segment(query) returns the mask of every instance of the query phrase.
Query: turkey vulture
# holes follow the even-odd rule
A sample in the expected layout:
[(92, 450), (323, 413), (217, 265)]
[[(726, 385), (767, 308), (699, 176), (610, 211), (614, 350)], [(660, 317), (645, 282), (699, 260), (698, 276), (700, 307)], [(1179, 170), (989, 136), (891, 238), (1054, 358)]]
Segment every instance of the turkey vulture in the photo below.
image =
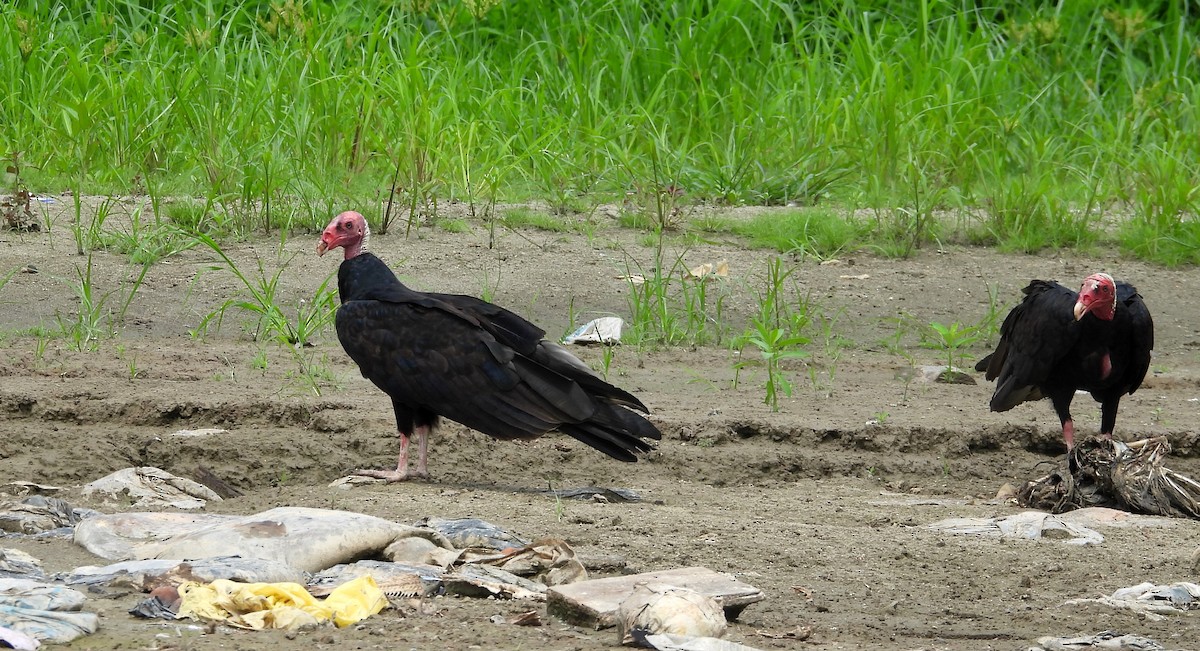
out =
[(648, 412), (635, 396), (604, 381), (563, 347), (543, 339), (546, 332), (508, 310), (470, 296), (419, 292), (404, 286), (384, 262), (363, 248), (370, 233), (364, 216), (351, 210), (337, 215), (321, 234), (317, 255), (341, 246), (345, 256), (338, 270), (339, 307), (334, 318), (338, 338), (363, 375), (391, 397), (401, 444), (395, 470), (358, 470), (354, 473), (399, 482), (410, 476), (407, 466), (409, 438), (415, 436), (418, 446), (418, 460), (413, 475), (427, 477), (427, 436), (442, 416), (499, 439), (532, 439), (555, 428), (620, 461), (636, 462), (635, 453), (654, 449), (646, 440), (662, 438), (654, 425), (630, 409)]
[(1001, 337), (995, 351), (978, 362), (975, 370), (986, 371), (986, 379), (998, 381), (989, 405), (992, 411), (1006, 411), (1023, 402), (1049, 397), (1062, 425), (1063, 436), (1069, 451), (1074, 445), (1074, 426), (1069, 409), (1076, 390), (1088, 391), (1101, 405), (1101, 435), (1111, 439), (1121, 396), (1134, 392), (1141, 384), (1148, 369), (1153, 345), (1153, 325), (1151, 315), (1135, 287), (1123, 282), (1117, 284), (1109, 274), (1097, 273), (1085, 278), (1078, 293), (1052, 281), (1033, 280), (1023, 291), (1025, 298), (1008, 314), (1001, 327)]

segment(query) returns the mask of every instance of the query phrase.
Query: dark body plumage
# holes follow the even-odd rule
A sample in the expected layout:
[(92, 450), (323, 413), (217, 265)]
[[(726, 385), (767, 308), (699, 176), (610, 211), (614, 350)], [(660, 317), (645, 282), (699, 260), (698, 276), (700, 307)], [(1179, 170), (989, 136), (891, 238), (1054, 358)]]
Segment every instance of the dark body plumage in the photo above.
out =
[(1116, 305), (1112, 320), (1103, 320), (1090, 313), (1075, 321), (1073, 310), (1080, 294), (1053, 281), (1034, 280), (1023, 290), (1025, 297), (1007, 316), (1000, 329), (1001, 338), (995, 351), (980, 361), (975, 368), (998, 383), (989, 405), (992, 411), (1006, 411), (1023, 402), (1049, 398), (1063, 425), (1068, 447), (1073, 444), (1070, 405), (1077, 389), (1087, 391), (1102, 405), (1101, 435), (1112, 436), (1121, 396), (1134, 392), (1141, 384), (1149, 367), (1153, 338), (1153, 324), (1149, 311), (1135, 288), (1127, 283), (1115, 283)]
[(625, 407), (646, 411), (646, 407), (632, 395), (604, 381), (570, 353), (544, 338), (544, 331), (508, 310), (469, 296), (418, 292), (405, 287), (381, 259), (366, 252), (342, 261), (337, 278), (341, 302), (334, 321), (340, 342), (365, 376), (392, 398), (399, 432), (407, 434), (422, 426), (434, 427), (440, 415), (499, 439), (532, 439), (555, 428), (616, 459), (635, 462), (635, 453), (654, 449), (646, 440), (662, 436), (652, 423)]

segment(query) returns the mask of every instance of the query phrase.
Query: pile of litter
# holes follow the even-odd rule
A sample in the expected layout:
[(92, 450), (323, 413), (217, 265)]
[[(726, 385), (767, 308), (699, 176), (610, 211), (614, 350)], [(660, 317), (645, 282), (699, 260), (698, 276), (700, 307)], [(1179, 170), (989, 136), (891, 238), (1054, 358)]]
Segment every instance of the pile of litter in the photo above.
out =
[(1058, 513), (1094, 506), (1107, 507), (1143, 514), (1200, 519), (1200, 483), (1164, 466), (1163, 461), (1171, 449), (1165, 437), (1155, 437), (1129, 443), (1106, 439), (1088, 439), (1075, 446), (1067, 457), (1067, 465), (1046, 476), (1027, 482), (1018, 490), (1018, 503), (1022, 506)]
[[(194, 509), (221, 498), (203, 486), (155, 468), (128, 468), (84, 487), (92, 499), (133, 500), (139, 505), (189, 510), (105, 514), (75, 507), (62, 499), (29, 492), (59, 492), (58, 487), (18, 487), (25, 499), (0, 504), (0, 527), (15, 536), (64, 536), (111, 564), (81, 567), (47, 577), (38, 559), (16, 550), (0, 548), (0, 646), (37, 649), (38, 640), (65, 643), (98, 630), (98, 616), (82, 611), (88, 595), (148, 594), (128, 613), (145, 619), (193, 619), (245, 629), (308, 630), (322, 625), (349, 626), (395, 605), (444, 594), (550, 602), (548, 612), (597, 629), (619, 625), (618, 610), (627, 612), (620, 633), (625, 642), (663, 649), (686, 649), (716, 641), (722, 649), (748, 649), (717, 639), (729, 618), (763, 597), (761, 591), (724, 574), (699, 567), (592, 580), (584, 563), (565, 540), (550, 538), (528, 540), (483, 520), (426, 518), (410, 525), (354, 512), (285, 506), (247, 516), (208, 514)], [(603, 502), (635, 502), (642, 498), (632, 491), (591, 486), (554, 492), (554, 496)], [(541, 625), (540, 613), (530, 610), (513, 624)], [(599, 555), (588, 563), (612, 562)]]

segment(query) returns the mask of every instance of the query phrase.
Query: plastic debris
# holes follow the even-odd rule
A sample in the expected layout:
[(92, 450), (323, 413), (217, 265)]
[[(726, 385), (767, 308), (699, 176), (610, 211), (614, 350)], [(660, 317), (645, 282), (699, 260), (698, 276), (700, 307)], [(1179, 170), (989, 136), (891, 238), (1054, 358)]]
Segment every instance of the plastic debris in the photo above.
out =
[(619, 644), (647, 646), (645, 636), (659, 634), (677, 635), (689, 638), (703, 637), (714, 638), (724, 634), (727, 624), (723, 609), (713, 597), (685, 588), (659, 584), (639, 584), (619, 605), (616, 617)]
[(482, 598), (492, 597), (518, 599), (528, 599), (541, 601), (546, 599), (546, 586), (518, 576), (498, 568), (486, 565), (464, 564), (443, 576), (443, 584), (446, 592), (463, 596)]
[(250, 583), (269, 582), (303, 582), (305, 578), (304, 572), (277, 561), (231, 556), (182, 561), (175, 559), (156, 559), (125, 561), (103, 566), (82, 566), (54, 577), (70, 585), (99, 586), (114, 588), (121, 587), (147, 591), (160, 584), (169, 583), (177, 584), (186, 581), (206, 583), (221, 579), (226, 579)]
[(485, 565), (490, 565), (522, 577), (530, 577), (545, 586), (566, 584), (586, 580), (588, 576), (586, 568), (576, 557), (574, 550), (564, 540), (550, 538), (538, 540), (522, 547), (488, 554), (475, 553), (471, 550), (464, 551), (462, 555), (463, 562)]
[(562, 344), (587, 344), (598, 343), (608, 345), (619, 344), (624, 323), (620, 317), (609, 316), (594, 319), (579, 327), (571, 333), (563, 337)]
[(1031, 651), (1165, 651), (1166, 647), (1152, 639), (1137, 635), (1124, 635), (1111, 631), (1105, 631), (1099, 634), (1088, 636), (1064, 637), (1043, 637), (1038, 639), (1038, 646), (1029, 650)]
[(1069, 600), (1066, 605), (1085, 603), (1100, 603), (1111, 607), (1133, 611), (1143, 615), (1149, 620), (1163, 620), (1168, 615), (1181, 614), (1186, 611), (1200, 609), (1200, 586), (1194, 583), (1180, 582), (1164, 585), (1158, 585), (1148, 582), (1116, 590), (1112, 595), (1095, 598)]
[(209, 488), (189, 479), (179, 477), (161, 469), (148, 467), (127, 468), (117, 471), (83, 486), (82, 493), (86, 496), (101, 495), (112, 499), (133, 500), (133, 506), (140, 508), (163, 506), (181, 509), (199, 509), (209, 501), (221, 501), (221, 497)]
[(16, 630), (5, 627), (0, 627), (0, 642), (4, 642), (3, 646), (24, 651), (36, 649), (40, 647), (40, 641), (31, 636)]
[(454, 548), (463, 549), (478, 547), (501, 550), (528, 545), (527, 541), (498, 526), (483, 520), (474, 518), (448, 519), (426, 517), (416, 523), (417, 527), (428, 528), (442, 535)]
[(236, 627), (256, 630), (267, 629), (297, 630), (314, 627), (322, 622), (331, 621), (340, 628), (357, 622), (379, 612), (388, 605), (386, 597), (370, 576), (362, 576), (335, 588), (324, 601), (317, 600), (301, 585), (293, 583), (240, 583), (224, 580), (215, 581), (208, 584), (186, 583), (178, 588), (182, 599), (177, 616), (222, 622)]
[(98, 617), (93, 613), (80, 612), (86, 599), (84, 594), (70, 588), (23, 579), (0, 579), (0, 626), (20, 632), (44, 642), (65, 644), (98, 630)]
[(641, 584), (667, 585), (690, 589), (713, 598), (722, 606), (727, 620), (736, 619), (744, 608), (765, 598), (762, 591), (731, 576), (702, 567), (686, 567), (631, 575), (601, 578), (550, 587), (547, 591), (547, 608), (549, 613), (574, 624), (600, 629), (616, 625), (616, 617), (619, 606)]
[(444, 538), (432, 530), (409, 526), (372, 516), (345, 511), (297, 507), (281, 507), (250, 516), (221, 516), (204, 514), (134, 513), (95, 516), (76, 526), (75, 541), (93, 553), (110, 560), (159, 559), (190, 559), (234, 556), (278, 561), (300, 571), (317, 572), (337, 564), (377, 555), (397, 540), (411, 536), (422, 537), (449, 547)]
[(384, 594), (390, 598), (414, 598), (432, 596), (439, 593), (442, 587), (443, 568), (437, 566), (368, 560), (361, 560), (351, 564), (340, 564), (313, 575), (308, 584), (309, 592), (315, 596), (326, 596), (337, 586), (359, 577), (367, 575), (372, 576)]
[(7, 502), (0, 505), (0, 530), (15, 533), (30, 535), (47, 532), (66, 527), (73, 526), (96, 512), (89, 509), (75, 508), (63, 499), (41, 495), (31, 495), (18, 502)]
[(759, 651), (756, 648), (733, 642), (711, 637), (692, 637), (664, 634), (646, 635), (641, 645), (661, 651)]
[(630, 489), (589, 486), (560, 489), (549, 489), (541, 492), (562, 499), (575, 499), (596, 501), (596, 496), (602, 496), (607, 502), (615, 503), (638, 502), (642, 500), (641, 495)]
[(16, 549), (6, 548), (0, 548), (0, 578), (20, 578), (41, 580), (45, 577), (40, 560), (27, 553)]
[(690, 280), (700, 280), (705, 281), (720, 278), (727, 278), (729, 275), (729, 266), (727, 260), (722, 260), (716, 263), (705, 263), (689, 269), (684, 277)]
[(978, 535), (1001, 538), (1020, 538), (1034, 540), (1041, 538), (1049, 538), (1061, 540), (1067, 544), (1082, 545), (1094, 545), (1102, 543), (1104, 539), (1100, 533), (1083, 525), (1077, 524), (1064, 517), (1037, 511), (1029, 511), (999, 518), (949, 518), (929, 524), (926, 528), (957, 534)]

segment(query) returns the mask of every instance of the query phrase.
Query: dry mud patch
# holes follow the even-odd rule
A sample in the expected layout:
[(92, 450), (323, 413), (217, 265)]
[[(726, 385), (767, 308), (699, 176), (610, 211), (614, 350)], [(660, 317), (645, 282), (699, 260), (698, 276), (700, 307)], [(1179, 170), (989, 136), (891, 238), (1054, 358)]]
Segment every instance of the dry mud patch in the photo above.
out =
[[(1200, 305), (1193, 300), (1196, 270), (1168, 270), (1116, 258), (1004, 255), (988, 250), (927, 251), (911, 261), (852, 254), (832, 266), (799, 260), (794, 278), (849, 344), (835, 361), (816, 342), (819, 386), (813, 387), (803, 366), (792, 368), (797, 390), (774, 413), (762, 404), (761, 374), (750, 373), (733, 389), (732, 355), (723, 347), (617, 350), (609, 377), (645, 399), (665, 435), (659, 450), (637, 464), (620, 464), (557, 434), (529, 443), (501, 443), (449, 423), (432, 438), (431, 481), (334, 491), (326, 485), (353, 467), (393, 464), (397, 446), (388, 400), (358, 375), (329, 330), (301, 354), (324, 371), (315, 394), (285, 347), (251, 341), (252, 324), (232, 312), (221, 330), (196, 340), (187, 331), (240, 288), (207, 249), (195, 248), (154, 265), (129, 306), (125, 328), (92, 351), (71, 351), (63, 340), (21, 334), (75, 315), (74, 271), (83, 263), (69, 231), (59, 224), (46, 234), (0, 233), (0, 272), (34, 264), (39, 274), (16, 273), (0, 291), (4, 353), (0, 361), (0, 478), (75, 486), (129, 465), (154, 465), (187, 477), (203, 466), (246, 493), (207, 508), (214, 513), (249, 513), (284, 505), (350, 509), (407, 523), (425, 516), (484, 518), (527, 537), (559, 536), (581, 550), (621, 555), (636, 572), (696, 564), (731, 573), (765, 591), (767, 599), (746, 609), (727, 637), (760, 648), (863, 649), (1022, 649), (1040, 636), (1094, 633), (1108, 629), (1151, 636), (1170, 648), (1200, 648), (1194, 614), (1158, 622), (1097, 606), (1063, 606), (1068, 599), (1097, 596), (1134, 583), (1197, 580), (1189, 558), (1200, 540), (1200, 525), (1186, 520), (1151, 529), (1105, 529), (1105, 544), (1086, 549), (1055, 542), (1004, 542), (932, 532), (923, 525), (946, 517), (1008, 515), (1017, 508), (992, 500), (1000, 485), (1038, 476), (1062, 455), (1059, 427), (1048, 404), (1025, 405), (1003, 415), (986, 412), (990, 386), (907, 384), (896, 373), (910, 363), (884, 345), (902, 312), (921, 327), (931, 321), (975, 323), (987, 312), (989, 284), (997, 287), (1005, 311), (1029, 279), (1041, 276), (1072, 284), (1096, 269), (1136, 283), (1155, 316), (1157, 339), (1151, 378), (1122, 404), (1118, 437), (1168, 436), (1176, 450), (1170, 466), (1200, 478), (1195, 418), (1200, 408)], [(610, 225), (603, 210), (594, 236), (501, 232), (497, 249), (488, 249), (486, 228), (455, 235), (424, 227), (416, 237), (375, 236), (371, 247), (417, 289), (477, 294), (492, 290), (495, 301), (528, 316), (555, 336), (569, 329), (568, 316), (628, 315), (625, 284), (616, 277), (653, 259), (639, 234)], [(535, 608), (526, 603), (444, 597), (376, 616), (351, 629), (286, 634), (219, 629), (206, 633), (127, 616), (136, 596), (91, 599), (89, 608), (102, 613), (102, 630), (74, 647), (219, 649), (403, 648), (596, 649), (613, 647), (616, 634), (579, 629), (552, 619), (532, 628), (492, 624), (489, 618)], [(231, 243), (225, 251), (247, 270), (291, 260), (280, 277), (279, 298), (287, 306), (310, 296), (338, 262), (314, 256), (315, 235)], [(726, 319), (744, 324), (765, 271), (767, 253), (722, 241), (672, 248), (691, 264), (727, 259), (732, 269)], [(24, 549), (57, 571), (99, 560), (65, 542), (7, 538), (1, 544)], [(556, 501), (541, 490), (587, 485), (630, 488), (646, 497), (637, 504)], [(92, 258), (98, 290), (121, 292), (136, 278), (123, 255), (96, 251)], [(915, 330), (902, 334), (903, 348), (918, 363), (938, 364), (942, 354), (919, 346)], [(1099, 408), (1081, 396), (1074, 411), (1082, 431), (1096, 430)], [(172, 431), (200, 427), (225, 428), (223, 435), (180, 439)], [(783, 633), (811, 625), (808, 641), (769, 639), (758, 632)], [(600, 351), (580, 348), (584, 360), (599, 367)], [(930, 498), (923, 505), (895, 496)]]

